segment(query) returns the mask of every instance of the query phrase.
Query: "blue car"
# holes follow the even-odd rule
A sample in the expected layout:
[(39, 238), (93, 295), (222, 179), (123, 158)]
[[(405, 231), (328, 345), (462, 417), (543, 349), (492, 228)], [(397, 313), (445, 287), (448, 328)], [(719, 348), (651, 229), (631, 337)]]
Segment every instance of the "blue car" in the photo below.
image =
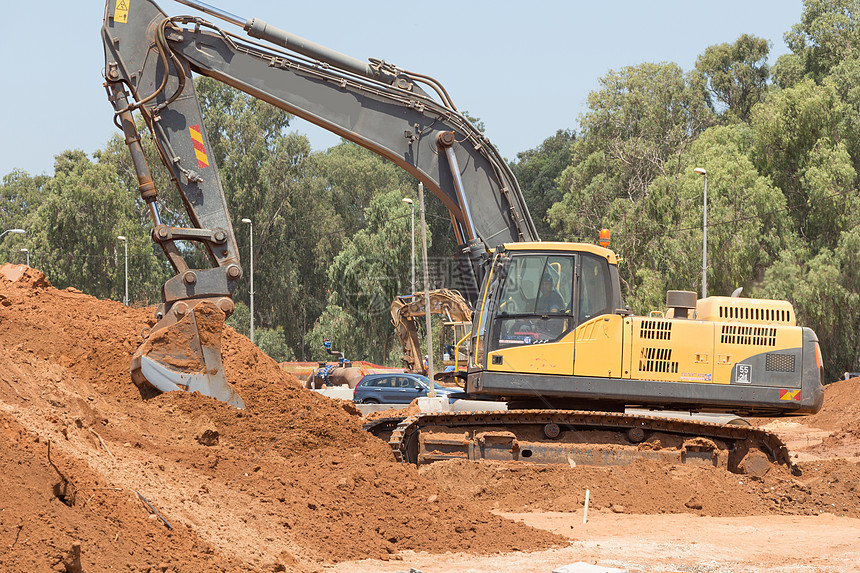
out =
[[(366, 375), (354, 388), (354, 402), (366, 404), (407, 404), (419, 397), (424, 397), (428, 395), (430, 382), (428, 378), (422, 375), (409, 373), (385, 373)], [(459, 388), (448, 388), (435, 383), (436, 397), (443, 397), (462, 392)]]

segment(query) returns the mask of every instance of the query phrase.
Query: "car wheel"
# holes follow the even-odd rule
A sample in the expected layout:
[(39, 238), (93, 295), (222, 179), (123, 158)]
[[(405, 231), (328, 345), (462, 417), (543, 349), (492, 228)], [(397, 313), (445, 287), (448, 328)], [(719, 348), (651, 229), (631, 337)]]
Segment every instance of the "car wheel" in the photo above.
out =
[(362, 401), (363, 404), (380, 404), (379, 400), (374, 398), (367, 398)]

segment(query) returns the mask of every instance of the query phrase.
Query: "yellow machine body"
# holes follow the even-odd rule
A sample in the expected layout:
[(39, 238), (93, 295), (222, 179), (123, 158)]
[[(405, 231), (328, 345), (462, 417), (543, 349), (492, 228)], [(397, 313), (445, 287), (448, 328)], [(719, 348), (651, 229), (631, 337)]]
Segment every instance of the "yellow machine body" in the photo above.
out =
[[(808, 413), (820, 409), (822, 365), (816, 336), (810, 329), (797, 326), (793, 309), (788, 301), (718, 297), (695, 300), (695, 293), (680, 292), (689, 302), (644, 316), (634, 316), (621, 305), (617, 282), (617, 257), (607, 249), (591, 245), (556, 243), (516, 244), (498, 254), (485, 290), (473, 328), (473, 344), (484, 349), (474, 353), (467, 389), (471, 392), (525, 398), (600, 401), (637, 406), (763, 414)], [(532, 285), (540, 275), (543, 292), (557, 291), (557, 308), (540, 312), (541, 296)], [(602, 264), (604, 280), (599, 291), (586, 285), (591, 266)], [(588, 316), (586, 295), (609, 299), (595, 316)], [(572, 281), (572, 287), (564, 287), (564, 281)]]

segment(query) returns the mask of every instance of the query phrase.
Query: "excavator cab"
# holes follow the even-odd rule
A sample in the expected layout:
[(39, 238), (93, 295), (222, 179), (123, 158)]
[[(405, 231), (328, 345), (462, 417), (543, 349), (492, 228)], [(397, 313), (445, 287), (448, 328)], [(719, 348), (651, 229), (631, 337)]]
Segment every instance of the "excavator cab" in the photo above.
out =
[(467, 364), (468, 358), (468, 345), (471, 329), (471, 322), (459, 321), (444, 322), (442, 326), (443, 366), (449, 367), (453, 370), (464, 370)]
[[(576, 327), (601, 315), (612, 314), (623, 308), (618, 280), (616, 255), (610, 250), (592, 245), (545, 242), (504, 245), (495, 255), (491, 270), (485, 283), (479, 311), (474, 324), (472, 368), (486, 368), (486, 356), (491, 353), (490, 366), (503, 363), (504, 358), (495, 351), (518, 347), (570, 344), (571, 369), (573, 340), (567, 340)], [(531, 352), (518, 351), (523, 358)]]

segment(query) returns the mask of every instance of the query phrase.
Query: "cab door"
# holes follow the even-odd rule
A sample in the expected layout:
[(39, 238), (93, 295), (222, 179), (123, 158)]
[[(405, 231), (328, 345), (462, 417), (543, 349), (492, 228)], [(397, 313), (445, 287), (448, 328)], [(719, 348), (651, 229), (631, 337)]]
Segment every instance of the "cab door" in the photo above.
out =
[(489, 330), (487, 371), (563, 375), (573, 375), (574, 346), (572, 334), (574, 323), (574, 273), (578, 254), (559, 252), (529, 253), (513, 253), (506, 268)]
[(588, 253), (583, 253), (580, 258), (580, 266), (577, 273), (576, 290), (577, 311), (574, 341), (576, 361), (573, 374), (580, 376), (618, 378), (622, 377), (622, 353), (625, 331), (630, 329), (629, 320), (615, 312), (613, 308), (612, 278), (609, 265), (605, 259)]

